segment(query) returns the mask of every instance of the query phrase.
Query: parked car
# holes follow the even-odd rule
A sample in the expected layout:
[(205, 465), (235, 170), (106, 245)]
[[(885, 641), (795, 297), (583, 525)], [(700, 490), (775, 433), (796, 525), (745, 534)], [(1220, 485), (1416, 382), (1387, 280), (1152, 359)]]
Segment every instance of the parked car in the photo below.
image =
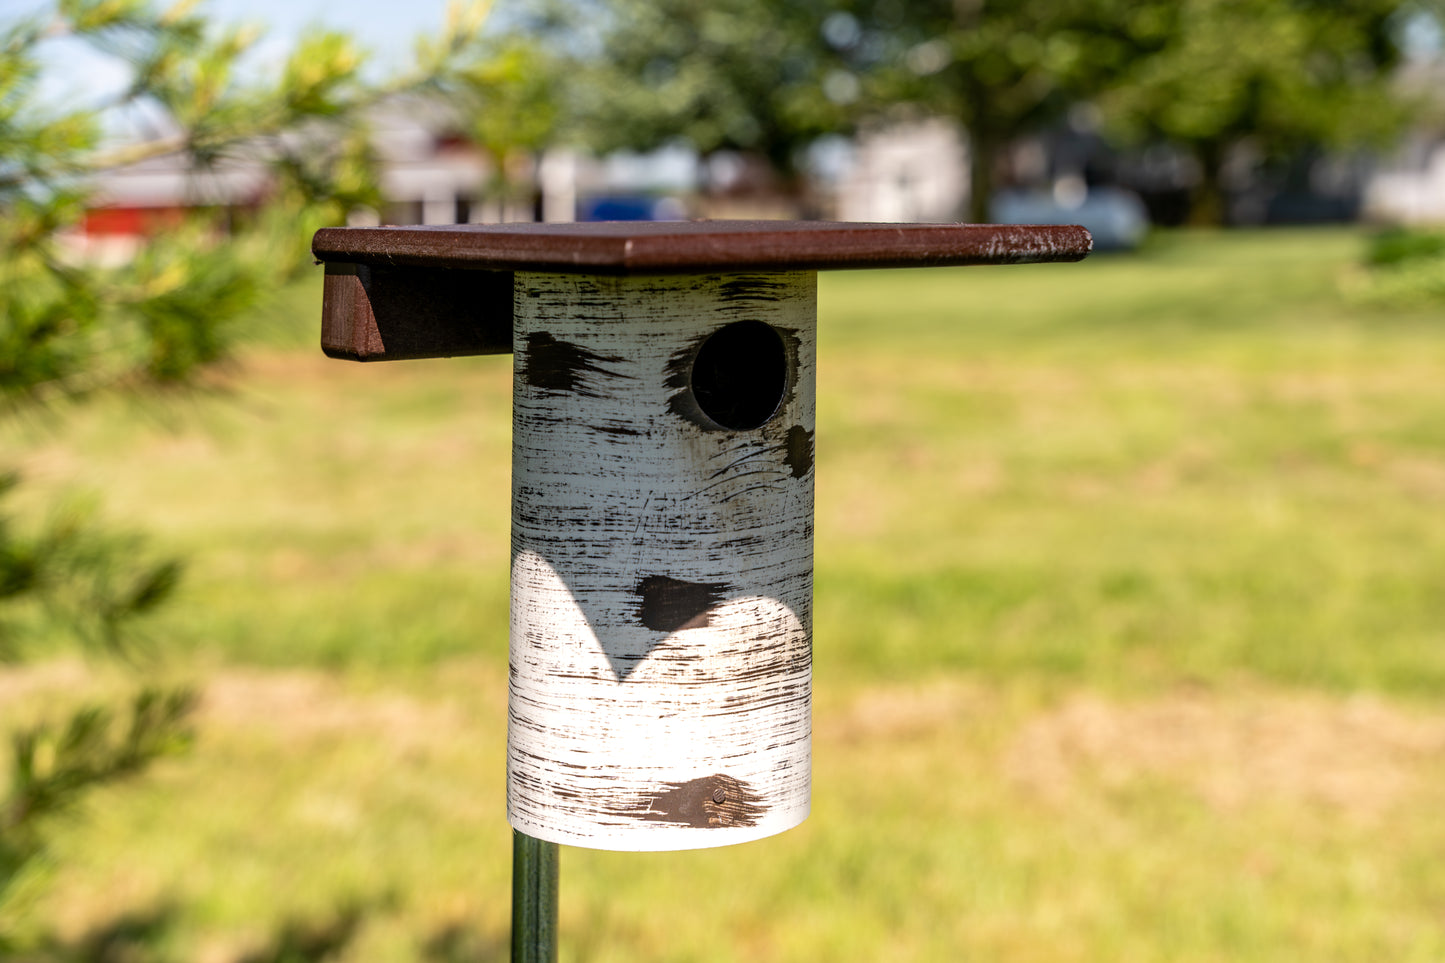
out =
[(671, 196), (629, 195), (605, 195), (583, 199), (579, 202), (577, 220), (582, 221), (665, 221), (686, 219), (687, 213), (681, 201)]
[(1113, 187), (1084, 188), (1080, 183), (1077, 195), (1069, 191), (1039, 192), (1005, 191), (994, 196), (990, 218), (998, 224), (1081, 224), (1093, 234), (1095, 250), (1132, 250), (1142, 242), (1149, 229), (1148, 215), (1142, 200), (1131, 191)]

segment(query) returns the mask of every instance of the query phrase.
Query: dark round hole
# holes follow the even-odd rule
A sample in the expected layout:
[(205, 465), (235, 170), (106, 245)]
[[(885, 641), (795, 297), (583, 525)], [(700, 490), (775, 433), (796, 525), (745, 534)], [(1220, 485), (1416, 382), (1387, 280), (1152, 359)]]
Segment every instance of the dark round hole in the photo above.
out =
[(773, 328), (763, 322), (750, 320), (732, 323), (716, 331), (700, 347), (691, 371), (691, 389), (698, 406), (706, 416), (718, 425), (735, 430), (749, 430), (762, 426), (780, 409), (787, 387), (787, 360), (783, 340)]

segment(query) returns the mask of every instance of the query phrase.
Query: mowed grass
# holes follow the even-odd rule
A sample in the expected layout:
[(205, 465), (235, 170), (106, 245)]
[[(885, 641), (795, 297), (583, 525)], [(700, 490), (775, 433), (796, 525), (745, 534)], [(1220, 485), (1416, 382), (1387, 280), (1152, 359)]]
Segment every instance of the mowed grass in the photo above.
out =
[[(826, 275), (820, 281), (814, 816), (779, 838), (718, 851), (651, 855), (563, 852), (562, 953), (567, 960), (1145, 960), (1442, 959), (1445, 939), (1445, 316), (1355, 306), (1344, 293), (1363, 241), (1350, 231), (1166, 235), (1142, 254), (1067, 265)], [(108, 515), (191, 560), (185, 595), (149, 630), (172, 668), (207, 691), (197, 750), (108, 800), (62, 842), (58, 869), (34, 914), (75, 932), (124, 910), (175, 906), (171, 959), (233, 960), (291, 915), (322, 919), (354, 899), (364, 920), (340, 960), (505, 959), (509, 845), (504, 812), (510, 359), (497, 357), (366, 366), (327, 361), (310, 345), (321, 298), (313, 283), (287, 292), (255, 323), (267, 331), (214, 396), (96, 405), (53, 425), (6, 428), (39, 505), (58, 492), (94, 492)], [(0, 674), (0, 717), (25, 718), (115, 680), (65, 659)]]

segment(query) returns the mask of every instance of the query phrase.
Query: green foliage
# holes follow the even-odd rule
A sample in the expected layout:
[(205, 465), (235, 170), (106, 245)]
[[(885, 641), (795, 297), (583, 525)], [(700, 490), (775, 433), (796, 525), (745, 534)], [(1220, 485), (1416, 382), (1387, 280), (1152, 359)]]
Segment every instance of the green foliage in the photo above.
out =
[(1000, 151), (1009, 141), (1057, 119), (1073, 104), (1089, 99), (1112, 82), (1141, 51), (1158, 42), (1156, 26), (1147, 13), (1149, 5), (1110, 0), (1017, 0), (1001, 3), (972, 0), (930, 0), (904, 4), (883, 0), (860, 0), (853, 9), (860, 25), (860, 44), (879, 51), (869, 76), (873, 99), (880, 104), (907, 102), (926, 112), (957, 118), (969, 133), (971, 156), (970, 217), (984, 222)]
[(1364, 260), (1368, 269), (1362, 281), (1353, 292), (1363, 301), (1402, 307), (1445, 304), (1445, 232), (1406, 228), (1394, 228), (1379, 232), (1372, 238)]
[(190, 739), (187, 721), (196, 703), (193, 694), (183, 690), (169, 691), (146, 687), (135, 693), (120, 719), (108, 705), (90, 705), (73, 712), (62, 725), (36, 724), (11, 734), (11, 761), (6, 795), (0, 803), (0, 907), (10, 886), (45, 845), (44, 825), (58, 817), (72, 813), (87, 791), (142, 772), (154, 759), (183, 749)]
[(1343, 147), (1382, 142), (1397, 130), (1413, 108), (1390, 87), (1391, 71), (1401, 57), (1396, 35), (1402, 14), (1417, 5), (1397, 0), (1362, 0), (1325, 4), (1304, 0), (1197, 0), (1123, 3), (1116, 0), (1021, 0), (1012, 3), (938, 2), (896, 4), (882, 0), (861, 7), (866, 33), (888, 50), (873, 75), (883, 101), (906, 98), (931, 111), (956, 116), (970, 132), (974, 149), (974, 217), (985, 214), (981, 195), (990, 189), (996, 149), (1010, 139), (1057, 119), (1074, 104), (1093, 101), (1103, 109), (1109, 134), (1121, 143), (1169, 142), (1192, 152), (1202, 168), (1201, 218), (1219, 219), (1219, 176), (1228, 148), (1247, 139), (1269, 158), (1306, 146)]
[[(188, 0), (160, 10), (146, 0), (60, 0), (54, 10), (0, 26), (0, 406), (12, 416), (36, 407), (92, 398), (100, 389), (183, 387), (228, 358), (240, 333), (234, 322), (311, 263), (306, 248), (315, 228), (342, 221), (351, 208), (378, 204), (375, 169), (361, 111), (383, 98), (440, 86), (483, 72), (476, 41), (485, 6), (457, 6), (444, 35), (422, 48), (415, 72), (378, 85), (362, 80), (363, 56), (347, 35), (322, 31), (306, 36), (279, 68), (251, 81), (244, 61), (261, 34), (251, 27), (217, 28)], [(135, 537), (112, 534), (81, 511), (68, 510), (30, 527), (0, 514), (0, 660), (28, 657), (61, 636), (75, 636), (112, 655), (132, 656), (138, 623), (172, 597), (182, 570), (178, 560), (149, 560)], [(192, 693), (145, 686), (134, 692), (123, 710), (87, 704), (61, 722), (28, 724), (12, 734), (8, 782), (0, 799), (0, 936), (17, 952), (18, 882), (31, 876), (59, 822), (97, 789), (143, 772), (151, 762), (188, 744)], [(95, 180), (105, 173), (155, 158), (172, 158), (199, 180), (245, 163), (267, 172), (267, 197), (258, 210), (229, 213), (196, 207), (147, 241), (129, 262), (112, 267), (92, 257), (78, 233)], [(57, 110), (39, 97), (43, 47), (57, 36), (84, 43), (126, 65), (130, 82), (114, 101), (80, 110)], [(141, 107), (156, 132), (150, 139), (113, 144), (101, 136), (111, 118), (131, 117)], [(277, 959), (302, 959), (311, 943), (301, 927), (278, 950)], [(0, 475), (0, 499), (13, 498), (17, 475)], [(43, 935), (31, 939), (38, 953), (48, 941)]]
[(1096, 93), (1146, 45), (1156, 42), (1147, 19), (1130, 13), (1135, 5), (1116, 0), (1019, 0), (1007, 3), (955, 2), (951, 0), (776, 3), (771, 0), (727, 0), (719, 4), (614, 0), (599, 7), (582, 5), (578, 33), (593, 41), (571, 43), (585, 52), (589, 80), (577, 87), (577, 113), (596, 149), (651, 148), (680, 138), (704, 154), (727, 148), (761, 154), (783, 173), (792, 173), (804, 147), (823, 135), (851, 132), (860, 121), (914, 111), (956, 117), (968, 130), (974, 146), (974, 196), (987, 199), (998, 152), (1007, 140), (1058, 117), (1069, 106)]
[(1119, 133), (1139, 140), (1158, 135), (1190, 145), (1226, 136), (1255, 136), (1269, 144), (1292, 146), (1302, 143), (1350, 144), (1360, 138), (1392, 132), (1400, 111), (1386, 90), (1387, 72), (1400, 55), (1388, 39), (1391, 18), (1401, 5), (1395, 0), (1322, 5), (1276, 0), (1192, 0), (1148, 9), (1152, 25), (1163, 43), (1130, 66), (1127, 82), (1113, 87), (1105, 100)]
[(535, 151), (547, 146), (556, 134), (560, 107), (557, 91), (559, 68), (542, 46), (524, 37), (507, 36), (487, 42), (488, 55), (475, 61), (459, 75), (458, 92), (468, 99), (468, 132), (475, 143), (501, 162), (514, 150)]
[(1395, 265), (1422, 259), (1435, 259), (1445, 257), (1445, 231), (1403, 228), (1398, 227), (1381, 231), (1372, 238), (1365, 259), (1368, 264), (1375, 266)]
[(683, 140), (705, 155), (724, 149), (759, 153), (786, 175), (794, 172), (801, 150), (820, 135), (847, 130), (851, 121), (849, 90), (858, 82), (846, 69), (845, 56), (824, 41), (823, 25), (834, 4), (813, 0), (783, 4), (764, 0), (724, 0), (704, 5), (681, 0), (613, 0), (605, 4), (573, 4), (569, 11), (569, 49), (583, 52), (571, 104), (579, 127), (595, 150), (648, 149)]
[(195, 706), (195, 695), (187, 689), (164, 689), (147, 686), (135, 691), (122, 712), (103, 704), (91, 704), (72, 710), (62, 723), (39, 722), (10, 733), (10, 762), (6, 791), (0, 798), (0, 951), (13, 952), (35, 942), (20, 924), (39, 876), (46, 867), (50, 841), (64, 817), (73, 816), (92, 791), (138, 776), (159, 758), (184, 750), (191, 741), (190, 719)]
[[(147, 560), (140, 539), (109, 531), (94, 521), (90, 513), (74, 508), (56, 513), (37, 533), (20, 533), (9, 515), (0, 514), (0, 663), (36, 653), (36, 645), (56, 637), (57, 630), (77, 637), (98, 650), (124, 655), (134, 638), (136, 623), (170, 598), (179, 583), (182, 567), (178, 559)], [(0, 478), (0, 501), (12, 494), (19, 478), (14, 473)]]
[(884, 103), (905, 98), (933, 111), (955, 116), (971, 131), (979, 128), (991, 136), (1023, 133), (1093, 92), (1148, 44), (1155, 42), (1155, 25), (1139, 6), (1110, 0), (1021, 0), (1009, 3), (929, 1), (915, 4), (861, 3), (857, 9), (863, 43), (878, 47), (875, 96)]
[(1438, 0), (1182, 0), (845, 0), (839, 3), (732, 0), (708, 4), (614, 0), (572, 5), (561, 19), (573, 26), (562, 46), (582, 61), (573, 107), (595, 149), (651, 148), (680, 138), (704, 154), (723, 148), (756, 152), (786, 173), (806, 145), (823, 134), (850, 132), (859, 123), (923, 113), (957, 118), (971, 138), (971, 218), (983, 221), (1002, 151), (1013, 139), (1056, 123), (1075, 105), (1092, 102), (1102, 108), (1108, 135), (1121, 144), (1169, 142), (1193, 154), (1204, 174), (1198, 202), (1203, 221), (1220, 218), (1219, 179), (1227, 150), (1246, 141), (1271, 160), (1306, 147), (1344, 148), (1384, 142), (1422, 108), (1389, 83), (1402, 55), (1399, 34), (1407, 15), (1442, 11)]
[(505, 204), (517, 201), (512, 177), (515, 165), (556, 142), (561, 128), (566, 64), (542, 43), (516, 32), (478, 38), (469, 52), (469, 62), (452, 76), (436, 83), (442, 99), (458, 119), (459, 132), (489, 159), (491, 181), (485, 192)]
[(1196, 218), (1217, 221), (1222, 215), (1219, 177), (1229, 149), (1245, 142), (1269, 160), (1312, 145), (1340, 148), (1384, 144), (1418, 108), (1394, 89), (1392, 72), (1403, 56), (1397, 37), (1400, 15), (1416, 5), (1398, 0), (1358, 0), (1326, 4), (1301, 0), (1185, 0), (1142, 6), (1135, 17), (1147, 18), (1155, 43), (1128, 62), (1098, 98), (1114, 136), (1124, 142), (1164, 141), (1186, 147), (1199, 162), (1202, 173)]
[[(455, 83), (489, 69), (475, 35), (484, 6), (458, 7), (444, 36), (424, 45), (415, 71), (380, 85), (361, 78), (364, 57), (346, 35), (324, 31), (305, 36), (271, 80), (242, 81), (244, 59), (261, 35), (252, 28), (214, 29), (185, 2), (160, 13), (141, 0), (67, 0), (51, 18), (8, 26), (0, 47), (0, 325), (0, 401), (25, 403), (131, 381), (174, 385), (227, 356), (233, 336), (227, 322), (308, 264), (305, 247), (314, 228), (342, 221), (353, 207), (378, 205), (375, 169), (361, 111), (384, 98)], [(199, 208), (175, 229), (150, 238), (139, 261), (111, 270), (78, 256), (67, 236), (83, 217), (88, 178), (147, 158), (180, 156), (198, 177), (241, 161), (264, 164), (272, 180), (266, 205), (250, 218), (225, 226), (212, 212)], [(40, 45), (57, 34), (79, 39), (127, 63), (133, 80), (110, 114), (141, 104), (164, 115), (163, 136), (111, 148), (99, 144), (102, 111), (52, 114), (36, 100)]]

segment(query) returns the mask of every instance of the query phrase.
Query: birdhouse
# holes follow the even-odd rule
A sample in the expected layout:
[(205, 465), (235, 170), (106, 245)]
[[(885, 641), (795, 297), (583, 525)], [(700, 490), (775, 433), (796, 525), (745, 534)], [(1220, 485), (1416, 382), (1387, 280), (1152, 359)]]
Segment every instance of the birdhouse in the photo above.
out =
[(512, 352), (513, 426), (508, 818), (517, 831), (549, 842), (616, 850), (668, 850), (733, 844), (781, 832), (801, 822), (809, 812), (817, 270), (825, 269), (1007, 263), (1080, 259), (1091, 244), (1083, 228), (756, 222), (330, 228), (316, 234), (313, 250), (326, 265), (323, 348), (334, 357), (380, 360)]

